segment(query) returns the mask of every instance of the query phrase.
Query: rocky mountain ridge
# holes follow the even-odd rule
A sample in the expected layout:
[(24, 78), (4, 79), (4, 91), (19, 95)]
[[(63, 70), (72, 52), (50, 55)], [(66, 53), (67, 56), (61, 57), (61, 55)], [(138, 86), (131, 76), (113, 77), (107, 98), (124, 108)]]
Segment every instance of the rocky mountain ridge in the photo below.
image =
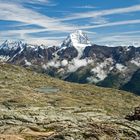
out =
[[(136, 91), (133, 89), (131, 90), (127, 88), (126, 89), (126, 85), (131, 82), (132, 78), (135, 74), (140, 68), (140, 47), (128, 46), (129, 47), (123, 46), (113, 47), (103, 46), (97, 45), (90, 42), (86, 34), (82, 31), (77, 31), (70, 34), (63, 42), (61, 46), (55, 46), (49, 47), (41, 45), (41, 46), (36, 45), (32, 45), (20, 42), (11, 42), (5, 41), (0, 47), (0, 55), (1, 61), (5, 61), (10, 63), (27, 67), (31, 67), (37, 69), (46, 73), (52, 76), (60, 78), (67, 81), (82, 83), (91, 83), (96, 84), (100, 86), (107, 87), (112, 87), (120, 89), (124, 89), (130, 91), (140, 94), (140, 87)], [(139, 83), (139, 80), (136, 82)]]

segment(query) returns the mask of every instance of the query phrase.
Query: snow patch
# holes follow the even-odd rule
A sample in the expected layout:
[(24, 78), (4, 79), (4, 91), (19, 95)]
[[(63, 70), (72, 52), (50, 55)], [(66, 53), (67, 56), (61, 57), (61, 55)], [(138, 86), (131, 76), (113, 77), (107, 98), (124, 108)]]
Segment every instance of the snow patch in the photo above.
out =
[(0, 61), (6, 61), (11, 58), (9, 56), (5, 56), (1, 55), (0, 57)]
[(115, 68), (122, 72), (124, 72), (127, 68), (127, 67), (121, 64), (117, 63), (115, 67), (117, 67)]
[(43, 63), (42, 68), (46, 70), (47, 69), (47, 65), (45, 63), (44, 65)]
[(25, 61), (25, 65), (27, 66), (31, 66), (32, 65), (31, 62), (30, 62), (26, 60)]
[(140, 67), (140, 58), (136, 58), (138, 59), (132, 59), (130, 62), (134, 64), (139, 67)]

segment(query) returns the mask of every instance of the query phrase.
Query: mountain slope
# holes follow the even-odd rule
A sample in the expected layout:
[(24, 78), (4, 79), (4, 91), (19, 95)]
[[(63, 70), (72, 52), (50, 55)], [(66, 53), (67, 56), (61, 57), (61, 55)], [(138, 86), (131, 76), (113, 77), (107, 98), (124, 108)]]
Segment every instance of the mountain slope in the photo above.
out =
[[(113, 89), (108, 89), (97, 87), (96, 86), (83, 84), (83, 85), (66, 82), (46, 76), (37, 73), (29, 69), (25, 69), (21, 67), (10, 65), (11, 64), (0, 63), (0, 95), (1, 93), (0, 102), (1, 111), (0, 118), (0, 134), (1, 132), (0, 138), (10, 138), (15, 140), (21, 138), (25, 140), (31, 139), (29, 140), (54, 139), (64, 140), (73, 139), (79, 139), (83, 140), (96, 139), (112, 140), (117, 138), (121, 139), (125, 138), (134, 140), (140, 137), (140, 125), (138, 121), (134, 122), (130, 122), (124, 119), (124, 116), (130, 112), (134, 107), (139, 105), (140, 98), (130, 93)], [(44, 88), (46, 89), (45, 91), (40, 89)], [(51, 89), (58, 89), (57, 91)]]

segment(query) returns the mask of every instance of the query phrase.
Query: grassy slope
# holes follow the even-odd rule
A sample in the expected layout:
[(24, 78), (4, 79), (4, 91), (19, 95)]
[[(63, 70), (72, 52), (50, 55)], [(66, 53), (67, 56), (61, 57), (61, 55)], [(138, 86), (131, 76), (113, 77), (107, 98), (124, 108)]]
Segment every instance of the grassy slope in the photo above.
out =
[[(113, 89), (97, 87), (92, 85), (82, 84), (83, 85), (71, 83), (66, 82), (46, 76), (42, 74), (39, 74), (30, 70), (25, 69), (17, 66), (13, 66), (9, 64), (4, 64), (0, 63), (0, 105), (4, 105), (8, 107), (33, 106), (47, 106), (48, 104), (53, 106), (60, 107), (84, 106), (89, 106), (94, 108), (103, 109), (107, 111), (109, 115), (116, 115), (118, 116), (127, 114), (134, 107), (139, 105), (140, 97), (140, 96), (136, 96), (130, 93)], [(39, 93), (34, 90), (39, 87), (43, 87), (44, 86), (52, 86), (56, 87), (60, 89), (59, 93), (47, 94)]]

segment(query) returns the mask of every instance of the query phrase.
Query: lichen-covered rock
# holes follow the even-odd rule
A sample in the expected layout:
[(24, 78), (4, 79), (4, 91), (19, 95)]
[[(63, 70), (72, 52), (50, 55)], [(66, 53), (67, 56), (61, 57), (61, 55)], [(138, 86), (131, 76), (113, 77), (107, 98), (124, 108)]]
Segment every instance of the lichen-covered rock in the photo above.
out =
[(138, 120), (140, 121), (140, 107), (136, 107), (134, 110), (134, 114), (130, 114), (125, 117), (127, 119), (131, 121)]

